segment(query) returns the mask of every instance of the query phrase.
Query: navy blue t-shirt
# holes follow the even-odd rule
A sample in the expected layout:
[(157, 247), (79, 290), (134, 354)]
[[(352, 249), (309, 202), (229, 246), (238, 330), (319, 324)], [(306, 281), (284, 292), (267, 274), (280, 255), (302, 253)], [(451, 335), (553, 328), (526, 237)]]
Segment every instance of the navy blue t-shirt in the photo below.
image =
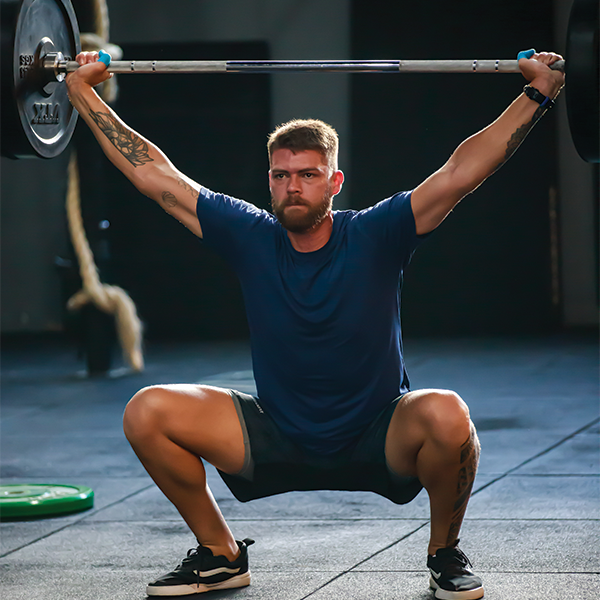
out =
[(388, 403), (410, 388), (403, 360), (400, 319), (400, 291), (403, 273), (419, 241), (408, 192), (400, 193), (362, 211), (334, 211), (332, 235), (325, 246), (315, 252), (301, 253), (293, 248), (286, 232), (273, 215), (249, 203), (201, 188), (197, 211), (205, 242), (229, 262), (240, 279), (250, 331), (254, 376), (261, 405), (283, 432), (306, 449), (327, 455), (351, 445)]

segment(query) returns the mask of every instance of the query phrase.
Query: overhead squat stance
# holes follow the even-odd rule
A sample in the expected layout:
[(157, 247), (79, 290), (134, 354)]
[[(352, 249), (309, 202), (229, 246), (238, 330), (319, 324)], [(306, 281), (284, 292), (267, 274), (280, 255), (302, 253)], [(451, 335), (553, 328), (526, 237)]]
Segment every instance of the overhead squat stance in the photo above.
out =
[(268, 139), (272, 214), (248, 203), (206, 189), (176, 169), (158, 148), (125, 125), (91, 88), (110, 77), (97, 53), (81, 53), (76, 59), (83, 67), (67, 77), (70, 100), (95, 134), (108, 158), (142, 191), (228, 260), (242, 284), (250, 332), (257, 397), (204, 385), (157, 385), (140, 390), (130, 401), (124, 415), (125, 435), (152, 478), (181, 514), (199, 542), (177, 568), (147, 586), (151, 596), (183, 595), (250, 584), (247, 549), (252, 540), (235, 541), (207, 485), (202, 458), (215, 466), (235, 496), (243, 501), (292, 490), (327, 489), (374, 491), (399, 504), (410, 502), (424, 486), (430, 498), (431, 526), (427, 562), (436, 599), (467, 600), (484, 597), (483, 586), (457, 542), (477, 468), (480, 445), (465, 402), (452, 390), (410, 390), (402, 354), (399, 290), (404, 270), (420, 241), (443, 221), (453, 207), (509, 159), (564, 85), (564, 74), (548, 68), (560, 55), (531, 52), (518, 63), (529, 85), (496, 121), (460, 144), (447, 163), (412, 191), (399, 193), (363, 211), (332, 211), (332, 199), (342, 188), (344, 177), (337, 164), (338, 138), (333, 128), (318, 120), (295, 120), (278, 127)]

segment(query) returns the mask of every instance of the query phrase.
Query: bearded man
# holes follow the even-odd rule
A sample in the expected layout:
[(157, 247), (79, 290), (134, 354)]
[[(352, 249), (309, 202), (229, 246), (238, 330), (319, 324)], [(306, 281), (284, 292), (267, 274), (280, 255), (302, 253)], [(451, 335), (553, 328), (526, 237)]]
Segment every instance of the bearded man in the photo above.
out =
[(532, 52), (518, 63), (530, 85), (493, 124), (462, 142), (447, 163), (411, 192), (401, 192), (363, 211), (332, 211), (332, 198), (341, 191), (344, 177), (337, 164), (338, 138), (334, 129), (319, 120), (296, 120), (279, 127), (268, 140), (273, 215), (241, 200), (207, 190), (177, 170), (158, 148), (126, 126), (91, 88), (110, 77), (96, 52), (76, 57), (82, 68), (66, 78), (71, 101), (92, 130), (109, 158), (141, 192), (152, 198), (228, 261), (240, 279), (249, 323), (257, 396), (204, 385), (157, 385), (140, 390), (130, 401), (123, 416), (126, 436), (152, 478), (184, 518), (199, 543), (176, 569), (148, 585), (148, 595), (170, 597), (250, 584), (247, 549), (253, 540), (235, 541), (207, 485), (203, 459), (215, 466), (236, 498), (245, 501), (294, 490), (360, 490), (376, 492), (399, 504), (411, 501), (424, 486), (430, 499), (431, 527), (427, 561), (436, 598), (458, 600), (482, 598), (483, 586), (457, 542), (478, 464), (479, 442), (466, 403), (454, 392), (446, 390), (411, 390), (403, 359), (400, 322), (400, 291), (404, 270), (419, 242), (439, 225), (458, 202), (507, 161), (565, 83), (563, 74), (548, 67), (561, 56)]

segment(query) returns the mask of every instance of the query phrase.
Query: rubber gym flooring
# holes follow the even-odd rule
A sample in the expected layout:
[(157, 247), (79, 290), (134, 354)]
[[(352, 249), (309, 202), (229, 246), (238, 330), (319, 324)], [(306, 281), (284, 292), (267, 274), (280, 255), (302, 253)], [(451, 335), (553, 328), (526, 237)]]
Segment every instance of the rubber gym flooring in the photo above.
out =
[[(122, 435), (121, 415), (128, 398), (142, 386), (160, 382), (203, 382), (253, 392), (249, 350), (246, 343), (148, 345), (146, 372), (134, 375), (117, 370), (108, 378), (87, 379), (80, 371), (84, 368), (72, 348), (53, 342), (2, 345), (2, 483), (60, 483), (91, 486), (95, 491), (95, 506), (87, 512), (38, 520), (1, 523), (0, 596), (7, 600), (95, 600), (144, 599), (145, 583), (173, 568), (195, 542), (179, 516), (145, 473)], [(468, 403), (483, 445), (480, 469), (461, 536), (461, 545), (484, 580), (487, 600), (597, 600), (600, 596), (600, 503), (598, 351), (596, 337), (562, 335), (535, 339), (406, 340), (406, 354), (413, 387), (442, 387), (457, 390)], [(205, 600), (223, 599), (331, 600), (426, 600), (432, 598), (424, 565), (429, 525), (426, 493), (402, 508), (371, 493), (316, 492), (288, 494), (243, 504), (234, 499), (212, 469), (208, 474), (215, 495), (237, 538), (252, 537), (257, 543), (249, 549), (254, 584), (241, 590), (203, 594)]]

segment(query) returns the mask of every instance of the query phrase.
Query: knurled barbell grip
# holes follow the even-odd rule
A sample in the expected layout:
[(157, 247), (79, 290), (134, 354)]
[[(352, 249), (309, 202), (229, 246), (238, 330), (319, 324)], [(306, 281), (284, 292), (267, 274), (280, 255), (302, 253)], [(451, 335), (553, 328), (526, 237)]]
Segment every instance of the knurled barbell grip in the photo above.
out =
[[(487, 60), (392, 60), (370, 61), (164, 61), (112, 61), (108, 69), (109, 72), (118, 74), (137, 73), (248, 73), (299, 72), (402, 72), (425, 73), (520, 73), (517, 60)], [(73, 72), (80, 68), (76, 61), (59, 60), (54, 63), (54, 70), (56, 75)], [(565, 61), (561, 60), (550, 66), (554, 70), (565, 71)]]

